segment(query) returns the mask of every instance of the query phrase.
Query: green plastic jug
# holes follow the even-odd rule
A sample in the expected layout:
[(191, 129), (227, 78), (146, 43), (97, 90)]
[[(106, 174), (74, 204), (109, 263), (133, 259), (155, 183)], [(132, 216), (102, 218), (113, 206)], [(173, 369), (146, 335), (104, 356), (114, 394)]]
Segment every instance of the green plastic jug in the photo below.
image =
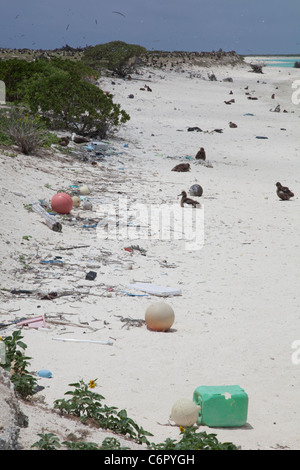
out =
[(244, 390), (238, 385), (224, 385), (222, 386), (200, 386), (195, 389), (193, 396), (193, 400), (195, 404), (200, 406), (199, 417), (197, 423), (211, 427), (237, 427), (242, 426), (247, 422), (248, 404), (248, 396)]

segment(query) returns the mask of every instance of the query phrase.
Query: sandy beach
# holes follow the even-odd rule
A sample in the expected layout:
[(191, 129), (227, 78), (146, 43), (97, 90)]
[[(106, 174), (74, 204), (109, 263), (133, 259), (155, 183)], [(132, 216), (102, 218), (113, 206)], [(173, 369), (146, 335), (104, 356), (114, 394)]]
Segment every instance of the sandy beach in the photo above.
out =
[[(49, 369), (53, 378), (39, 378), (38, 383), (43, 389), (34, 396), (31, 403), (21, 402), (20, 406), (29, 419), (29, 427), (20, 429), (19, 443), (25, 450), (38, 440), (38, 432), (54, 432), (64, 441), (70, 433), (85, 436), (86, 441), (100, 443), (109, 432), (96, 430), (53, 413), (54, 400), (63, 398), (71, 383), (97, 379), (96, 392), (104, 396), (108, 405), (126, 409), (129, 416), (153, 435), (152, 442), (161, 443), (167, 438), (178, 439), (180, 430), (169, 419), (173, 403), (180, 398), (192, 399), (194, 390), (201, 385), (240, 385), (249, 396), (247, 425), (239, 428), (200, 428), (209, 433), (215, 433), (221, 442), (232, 442), (244, 450), (300, 449), (299, 365), (293, 359), (293, 342), (299, 339), (300, 220), (299, 216), (300, 156), (299, 125), (300, 105), (292, 102), (292, 83), (299, 78), (299, 69), (264, 67), (263, 74), (255, 73), (246, 65), (236, 67), (224, 66), (211, 69), (188, 66), (170, 69), (144, 68), (129, 81), (101, 76), (98, 86), (114, 95), (114, 99), (131, 117), (130, 121), (106, 140), (110, 146), (96, 166), (60, 152), (40, 156), (25, 156), (8, 149), (1, 150), (1, 289), (1, 322), (44, 315), (47, 328), (37, 329), (24, 326), (22, 331), (32, 372)], [(121, 200), (130, 209), (135, 204), (180, 206), (179, 193), (198, 183), (203, 187), (200, 210), (204, 221), (204, 243), (198, 250), (188, 249), (185, 238), (171, 239), (157, 231), (147, 238), (134, 240), (91, 227), (109, 205), (118, 208)], [(58, 216), (63, 228), (61, 233), (50, 230), (40, 215), (27, 210), (28, 205), (41, 200), (49, 202), (56, 192), (88, 184), (93, 210), (73, 208), (70, 217)], [(143, 282), (179, 290), (182, 294), (163, 298), (175, 312), (175, 321), (168, 333), (150, 331), (143, 322), (128, 322), (123, 319), (144, 320), (147, 307), (162, 298), (130, 288), (132, 282)], [(63, 293), (52, 300), (44, 300), (34, 294), (10, 294), (12, 289)], [(282, 202), (275, 193), (277, 180), (295, 192), (295, 198)], [(190, 172), (174, 172), (171, 168), (180, 163), (190, 163)], [(194, 160), (200, 146), (206, 150), (206, 162)], [(58, 256), (63, 265), (42, 264), (42, 260), (52, 260)], [(108, 341), (113, 344), (67, 341), (62, 339)], [(98, 272), (94, 282), (84, 279), (90, 270)], [(15, 329), (14, 325), (0, 331), (3, 337)], [(136, 244), (145, 251), (124, 249)], [(140, 447), (126, 439), (126, 444), (136, 450)], [(125, 227), (135, 227), (133, 217)], [(211, 73), (215, 73), (216, 81), (208, 80)], [(185, 206), (184, 211), (197, 211)], [(279, 104), (281, 112), (273, 112)]]

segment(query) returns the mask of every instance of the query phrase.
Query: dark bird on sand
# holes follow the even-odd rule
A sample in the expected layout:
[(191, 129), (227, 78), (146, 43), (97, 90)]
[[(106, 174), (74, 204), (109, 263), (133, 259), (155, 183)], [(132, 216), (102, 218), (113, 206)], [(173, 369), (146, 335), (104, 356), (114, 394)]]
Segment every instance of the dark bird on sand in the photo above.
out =
[(171, 170), (174, 171), (181, 172), (185, 172), (190, 171), (190, 164), (188, 163), (182, 163), (177, 165)]
[(280, 182), (277, 182), (276, 184), (277, 190), (276, 190), (278, 197), (282, 200), (288, 200), (293, 197), (294, 197), (294, 193), (287, 187), (282, 186)]
[(237, 128), (237, 125), (235, 123), (231, 122), (229, 124), (230, 129), (231, 128)]
[(67, 146), (69, 144), (70, 140), (71, 139), (67, 136), (63, 136), (65, 137), (61, 137), (60, 141), (57, 143), (61, 146)]
[(78, 144), (82, 143), (86, 143), (89, 142), (89, 139), (81, 136), (77, 136), (74, 132), (72, 135), (72, 140), (73, 142)]
[(198, 206), (196, 205), (200, 205), (201, 208), (201, 204), (197, 201), (191, 199), (187, 197), (187, 193), (185, 191), (181, 191), (183, 192), (177, 196), (182, 196), (181, 199), (180, 203), (181, 207), (184, 207), (184, 204), (188, 204), (193, 206), (195, 208)]
[(230, 104), (235, 103), (235, 99), (232, 99), (228, 101), (224, 101), (225, 104), (232, 105)]
[(204, 148), (202, 146), (199, 151), (197, 153), (195, 157), (195, 159), (200, 160), (198, 159), (202, 160), (206, 160), (206, 153)]

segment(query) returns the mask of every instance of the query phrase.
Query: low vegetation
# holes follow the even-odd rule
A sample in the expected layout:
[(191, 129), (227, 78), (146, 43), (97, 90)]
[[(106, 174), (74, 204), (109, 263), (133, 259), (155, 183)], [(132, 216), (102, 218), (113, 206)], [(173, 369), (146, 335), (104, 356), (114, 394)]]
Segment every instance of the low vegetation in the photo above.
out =
[[(0, 62), (0, 79), (6, 84), (6, 98), (7, 106), (3, 107), (2, 117), (0, 121), (0, 142), (4, 144), (11, 142), (20, 146), (23, 153), (28, 154), (34, 152), (37, 146), (42, 145), (44, 138), (43, 131), (62, 131), (75, 132), (82, 135), (89, 135), (102, 139), (106, 137), (108, 132), (112, 131), (128, 121), (130, 117), (118, 104), (114, 103), (112, 95), (104, 92), (96, 85), (97, 72), (82, 62), (56, 58), (51, 60), (42, 59), (31, 62), (25, 60), (13, 59)], [(14, 122), (16, 117), (18, 118), (15, 125)]]
[(108, 70), (120, 77), (125, 77), (132, 71), (138, 57), (147, 52), (147, 50), (142, 46), (130, 44), (120, 41), (113, 41), (111, 42), (90, 47), (88, 47), (84, 52), (82, 58), (83, 63), (97, 70)]
[(6, 360), (5, 364), (1, 364), (1, 367), (10, 372), (11, 376), (11, 380), (14, 385), (15, 390), (18, 395), (23, 398), (26, 399), (34, 394), (37, 383), (37, 379), (27, 370), (31, 358), (25, 355), (25, 350), (27, 349), (27, 345), (22, 341), (23, 337), (20, 330), (16, 330), (10, 335), (5, 338), (0, 338), (1, 341), (4, 341), (6, 350)]
[[(215, 434), (208, 434), (204, 432), (199, 432), (197, 425), (186, 428), (180, 427), (181, 438), (179, 440), (167, 439), (162, 443), (157, 444), (149, 442), (148, 438), (153, 436), (150, 432), (146, 431), (128, 416), (125, 409), (119, 410), (114, 406), (109, 406), (103, 403), (104, 397), (94, 391), (97, 380), (90, 380), (88, 384), (82, 380), (68, 385), (74, 388), (64, 394), (70, 398), (57, 399), (54, 403), (54, 409), (59, 411), (62, 415), (77, 418), (84, 424), (108, 430), (114, 433), (128, 438), (141, 445), (145, 445), (147, 449), (156, 450), (238, 450), (233, 443), (220, 443)], [(27, 345), (22, 341), (23, 337), (20, 330), (17, 330), (5, 338), (0, 338), (0, 341), (4, 341), (6, 350), (6, 362), (0, 366), (10, 372), (12, 382), (19, 397), (26, 400), (36, 392), (37, 380), (27, 369), (31, 358), (24, 355)], [(60, 442), (59, 438), (53, 433), (38, 433), (40, 439), (31, 446), (41, 450), (55, 450), (63, 447), (70, 450), (128, 450), (128, 446), (123, 448), (116, 437), (106, 437), (100, 446), (95, 443), (72, 440)]]

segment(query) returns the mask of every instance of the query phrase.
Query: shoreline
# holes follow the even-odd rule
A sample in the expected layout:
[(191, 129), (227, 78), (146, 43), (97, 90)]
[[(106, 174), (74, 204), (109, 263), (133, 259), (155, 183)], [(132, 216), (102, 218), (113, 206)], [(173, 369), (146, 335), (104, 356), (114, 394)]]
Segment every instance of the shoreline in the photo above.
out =
[[(16, 297), (3, 293), (4, 320), (45, 314), (48, 330), (22, 329), (32, 370), (50, 369), (54, 376), (50, 379), (40, 378), (38, 383), (45, 388), (35, 396), (48, 419), (41, 423), (40, 412), (31, 405), (20, 404), (29, 418), (29, 428), (20, 429), (20, 444), (29, 449), (42, 429), (65, 436), (70, 432), (83, 433), (84, 425), (65, 420), (63, 425), (57, 415), (47, 412), (75, 381), (98, 379), (97, 393), (103, 394), (108, 404), (122, 408), (143, 428), (153, 433), (155, 442), (178, 438), (178, 427), (168, 424), (172, 405), (178, 398), (190, 398), (198, 385), (240, 385), (249, 395), (248, 422), (243, 428), (199, 428), (208, 433), (215, 433), (220, 441), (232, 442), (244, 449), (299, 448), (298, 366), (291, 362), (291, 343), (297, 339), (299, 300), (297, 296), (299, 269), (298, 230), (299, 147), (297, 127), (300, 111), (291, 99), (291, 83), (298, 78), (297, 70), (265, 68), (263, 74), (249, 73), (249, 67), (213, 67), (217, 81), (208, 80), (209, 68), (190, 66), (181, 71), (144, 68), (141, 75), (128, 81), (100, 76), (99, 86), (114, 95), (114, 101), (130, 114), (131, 120), (109, 139), (110, 153), (95, 167), (63, 155), (43, 158), (1, 155), (1, 195), (4, 220), (9, 221), (0, 231), (4, 253), (1, 274), (1, 286), (14, 289), (73, 290), (73, 296), (44, 301), (31, 296)], [(23, 205), (41, 199), (49, 200), (56, 191), (77, 184), (88, 184), (91, 188), (92, 213), (73, 208), (73, 215), (88, 218), (97, 217), (97, 204), (117, 204), (121, 195), (127, 196), (129, 204), (179, 204), (178, 193), (196, 183), (204, 187), (203, 197), (199, 198), (205, 212), (205, 238), (203, 248), (195, 253), (185, 250), (180, 240), (175, 241), (146, 239), (135, 242), (146, 250), (146, 256), (123, 250), (131, 241), (109, 239), (99, 240), (94, 232), (83, 229), (80, 223), (64, 223), (62, 234), (51, 232), (36, 214), (28, 213)], [(154, 333), (144, 326), (124, 328), (120, 318), (144, 319), (146, 307), (158, 297), (127, 296), (123, 291), (132, 280), (181, 289), (182, 295), (164, 299), (175, 308), (175, 324), (169, 333)], [(63, 254), (58, 248), (80, 245), (88, 245), (87, 249), (63, 251), (64, 267), (41, 267), (40, 260)], [(295, 200), (285, 203), (278, 200), (274, 186), (278, 179), (295, 191)], [(57, 334), (63, 338), (113, 340), (113, 345), (76, 344), (52, 341)], [(202, 146), (206, 149), (208, 166), (197, 163), (193, 157)], [(187, 173), (171, 172), (174, 165), (189, 161), (192, 170)], [(88, 441), (98, 442), (108, 432), (89, 429)], [(98, 275), (94, 283), (85, 280), (85, 272), (93, 266)], [(25, 270), (19, 258), (23, 253), (33, 269)], [(143, 78), (150, 84), (152, 92), (141, 90)], [(187, 132), (188, 127), (200, 127), (203, 132)], [(280, 113), (270, 111), (278, 104), (282, 107)], [(245, 87), (257, 100), (249, 100)], [(232, 97), (236, 100), (232, 105), (224, 104)], [(230, 120), (238, 124), (235, 129), (229, 127)], [(28, 241), (22, 239), (23, 235), (33, 237)], [(212, 132), (221, 127), (222, 133)]]

